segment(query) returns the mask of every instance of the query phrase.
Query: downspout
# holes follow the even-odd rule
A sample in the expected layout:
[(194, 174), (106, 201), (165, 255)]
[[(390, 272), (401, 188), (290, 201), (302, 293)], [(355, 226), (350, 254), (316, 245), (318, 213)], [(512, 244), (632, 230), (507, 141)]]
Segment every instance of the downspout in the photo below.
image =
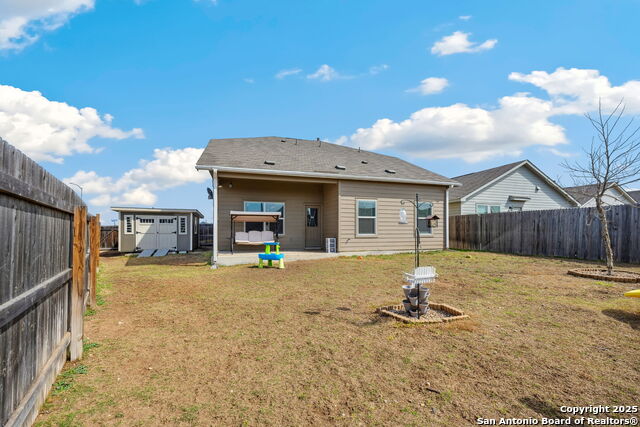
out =
[(192, 213), (190, 213), (189, 218), (189, 225), (188, 230), (190, 238), (190, 251), (193, 251), (193, 232), (194, 224), (193, 222), (194, 218), (194, 214)]
[(449, 244), (449, 191), (452, 186), (450, 186), (446, 188), (445, 193), (445, 204), (444, 208), (445, 226), (445, 249), (449, 249), (450, 245)]
[(118, 252), (122, 252), (121, 248), (123, 235), (122, 232), (122, 224), (123, 214), (122, 212), (118, 212)]
[(212, 270), (218, 268), (217, 261), (218, 263), (218, 173), (217, 169), (212, 169), (211, 172), (212, 177), (213, 205), (213, 239), (211, 265)]

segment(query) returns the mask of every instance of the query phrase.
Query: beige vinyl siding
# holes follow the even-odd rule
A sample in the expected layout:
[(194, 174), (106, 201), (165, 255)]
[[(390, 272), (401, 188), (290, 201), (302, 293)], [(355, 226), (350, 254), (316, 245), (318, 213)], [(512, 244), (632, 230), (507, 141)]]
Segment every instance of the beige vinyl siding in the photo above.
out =
[[(407, 214), (408, 224), (399, 224), (400, 199), (414, 199), (417, 192), (420, 196), (421, 201), (433, 203), (433, 213), (441, 218), (438, 227), (434, 228), (432, 236), (422, 236), (421, 250), (436, 250), (444, 248), (444, 228), (447, 224), (444, 214), (445, 186), (438, 186), (420, 185), (341, 180), (339, 184), (339, 238), (338, 245), (339, 251), (410, 250), (414, 247), (413, 231), (414, 227), (414, 210), (410, 204), (404, 204)], [(377, 200), (377, 234), (373, 236), (362, 237), (356, 236), (356, 199)]]
[[(281, 246), (283, 250), (299, 250), (304, 249), (305, 226), (305, 204), (310, 203), (320, 205), (322, 210), (323, 198), (323, 184), (276, 181), (235, 179), (225, 178), (220, 180), (219, 197), (219, 232), (218, 239), (219, 249), (223, 251), (230, 251), (230, 243), (231, 223), (229, 215), (230, 210), (244, 210), (244, 201), (281, 202), (285, 203), (285, 235), (280, 237)], [(263, 246), (243, 246), (237, 245), (234, 250), (264, 250)], [(243, 231), (243, 223), (236, 223), (236, 231)], [(229, 189), (229, 184), (233, 185)]]
[[(508, 211), (510, 206), (521, 206), (523, 211), (536, 210), (557, 209), (574, 207), (572, 203), (559, 192), (527, 167), (523, 166), (508, 174), (498, 181), (482, 190), (462, 203), (461, 215), (476, 214), (476, 204), (491, 205), (499, 205), (502, 213)], [(529, 197), (531, 199), (523, 203), (509, 203), (509, 195)], [(535, 191), (538, 185), (539, 190)]]
[(323, 206), (322, 219), (324, 219), (323, 229), (324, 237), (331, 237), (338, 238), (338, 184), (323, 184)]

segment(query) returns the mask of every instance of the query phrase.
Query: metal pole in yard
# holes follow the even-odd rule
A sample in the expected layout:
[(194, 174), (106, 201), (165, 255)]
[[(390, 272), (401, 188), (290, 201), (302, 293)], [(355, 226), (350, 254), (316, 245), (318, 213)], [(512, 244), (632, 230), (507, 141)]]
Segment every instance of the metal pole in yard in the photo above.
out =
[(213, 220), (212, 231), (213, 237), (212, 248), (211, 269), (218, 269), (217, 263), (218, 257), (218, 221), (218, 180), (217, 169), (214, 169), (211, 171), (213, 188), (212, 187), (213, 195)]

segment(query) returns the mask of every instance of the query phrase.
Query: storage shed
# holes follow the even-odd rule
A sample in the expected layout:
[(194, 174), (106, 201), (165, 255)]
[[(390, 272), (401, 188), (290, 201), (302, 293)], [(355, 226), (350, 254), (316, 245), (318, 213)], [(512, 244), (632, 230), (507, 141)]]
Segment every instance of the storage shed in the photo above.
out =
[(199, 247), (199, 222), (203, 215), (196, 209), (149, 208), (137, 207), (112, 207), (113, 211), (118, 212), (119, 217), (118, 228), (118, 251), (123, 252), (132, 252), (150, 249), (167, 249), (171, 251), (191, 251)]

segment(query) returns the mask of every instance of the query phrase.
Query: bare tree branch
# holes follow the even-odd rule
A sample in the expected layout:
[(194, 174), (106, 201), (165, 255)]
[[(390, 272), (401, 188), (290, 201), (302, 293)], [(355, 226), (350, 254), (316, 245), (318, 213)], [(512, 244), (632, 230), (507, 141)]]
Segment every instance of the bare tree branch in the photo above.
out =
[(606, 213), (609, 204), (607, 197), (619, 202), (621, 201), (610, 191), (617, 186), (623, 186), (640, 181), (640, 126), (636, 126), (633, 118), (623, 122), (625, 107), (622, 99), (608, 114), (603, 112), (601, 99), (599, 100), (597, 115), (585, 114), (586, 118), (594, 129), (596, 134), (592, 139), (590, 147), (585, 153), (587, 158), (586, 162), (575, 162), (570, 164), (565, 160), (562, 165), (574, 181), (574, 185), (584, 187), (587, 196), (595, 198), (597, 215), (602, 224), (601, 235), (606, 251), (608, 275), (613, 273), (613, 251), (610, 238)]

